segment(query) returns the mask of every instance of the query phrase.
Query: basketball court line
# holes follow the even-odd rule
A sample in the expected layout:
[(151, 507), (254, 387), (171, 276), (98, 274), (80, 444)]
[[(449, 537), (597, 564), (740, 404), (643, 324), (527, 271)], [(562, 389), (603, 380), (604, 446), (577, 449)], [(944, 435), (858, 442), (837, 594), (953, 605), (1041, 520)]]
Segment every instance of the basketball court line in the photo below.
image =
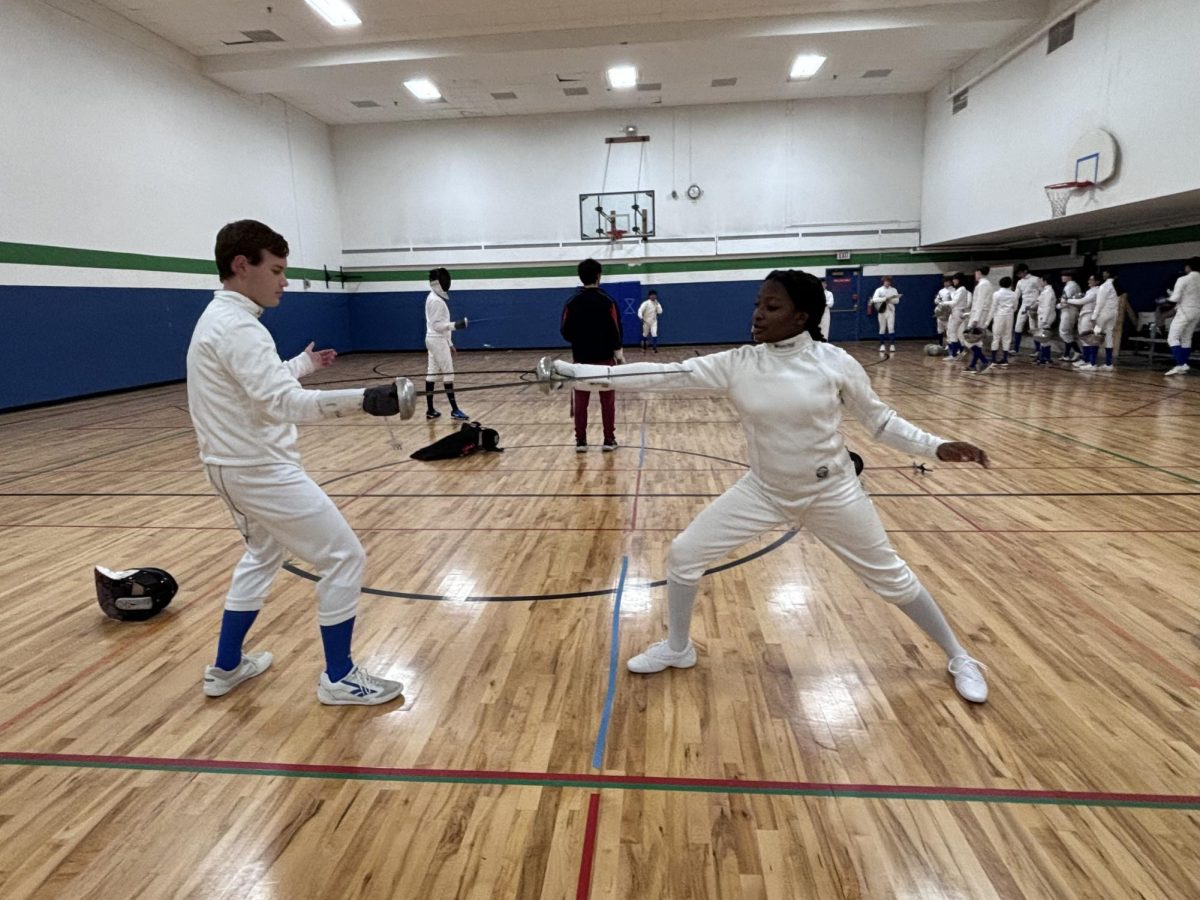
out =
[(595, 852), (600, 794), (592, 793), (589, 797), (588, 808), (585, 823), (585, 829), (581, 852), (581, 860), (577, 887), (576, 900), (586, 900), (590, 895), (591, 879)]
[(635, 790), (754, 795), (771, 795), (939, 802), (1015, 803), (1039, 806), (1119, 808), (1123, 807), (1200, 810), (1200, 795), (1129, 792), (998, 788), (943, 785), (899, 785), (740, 779), (725, 779), (457, 769), (426, 769), (286, 763), (236, 760), (0, 751), (0, 765), (240, 775), (399, 783), (483, 785)]

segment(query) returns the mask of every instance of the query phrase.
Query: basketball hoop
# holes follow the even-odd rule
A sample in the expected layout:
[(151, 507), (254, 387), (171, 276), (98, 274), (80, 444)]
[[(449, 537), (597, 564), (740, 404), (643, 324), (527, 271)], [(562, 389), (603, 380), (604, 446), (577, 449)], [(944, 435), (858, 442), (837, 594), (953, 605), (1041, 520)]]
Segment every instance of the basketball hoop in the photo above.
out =
[(1067, 205), (1070, 195), (1074, 192), (1094, 187), (1094, 183), (1090, 181), (1072, 181), (1045, 186), (1045, 192), (1051, 204), (1053, 218), (1065, 216)]
[(608, 231), (607, 234), (611, 242), (616, 242), (625, 236), (626, 232), (623, 230), (614, 228)]

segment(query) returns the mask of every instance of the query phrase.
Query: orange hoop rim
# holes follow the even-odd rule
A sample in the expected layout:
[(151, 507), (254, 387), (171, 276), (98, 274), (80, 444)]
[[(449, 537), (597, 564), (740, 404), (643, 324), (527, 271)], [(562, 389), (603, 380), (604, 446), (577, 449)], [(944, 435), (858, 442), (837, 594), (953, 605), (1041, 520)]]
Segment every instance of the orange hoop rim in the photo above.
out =
[(1096, 186), (1094, 181), (1071, 181), (1053, 184), (1045, 185), (1045, 190), (1064, 190), (1083, 189)]

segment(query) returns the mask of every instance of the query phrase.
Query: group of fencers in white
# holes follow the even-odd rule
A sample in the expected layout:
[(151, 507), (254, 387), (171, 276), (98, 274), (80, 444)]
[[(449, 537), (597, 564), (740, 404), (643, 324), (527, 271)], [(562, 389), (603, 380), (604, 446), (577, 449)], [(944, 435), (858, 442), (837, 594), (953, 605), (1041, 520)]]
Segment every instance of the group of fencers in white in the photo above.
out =
[[(996, 285), (989, 279), (990, 267), (981, 264), (975, 271), (973, 287), (969, 290), (963, 272), (945, 276), (943, 286), (934, 300), (934, 315), (938, 325), (939, 340), (944, 340), (948, 351), (944, 361), (966, 361), (966, 374), (974, 375), (1008, 368), (1010, 355), (1019, 353), (1023, 334), (1028, 327), (1033, 340), (1035, 365), (1051, 366), (1052, 343), (1057, 340), (1063, 344), (1063, 352), (1057, 361), (1071, 363), (1079, 372), (1113, 372), (1113, 338), (1121, 305), (1111, 269), (1087, 277), (1087, 289), (1082, 291), (1072, 271), (1061, 273), (1062, 293), (1057, 294), (1049, 278), (1031, 272), (1024, 263), (1014, 269), (1015, 283), (1011, 276), (1001, 277)], [(1106, 352), (1103, 364), (1098, 361), (1101, 344)], [(990, 344), (990, 360), (985, 353), (985, 344)]]

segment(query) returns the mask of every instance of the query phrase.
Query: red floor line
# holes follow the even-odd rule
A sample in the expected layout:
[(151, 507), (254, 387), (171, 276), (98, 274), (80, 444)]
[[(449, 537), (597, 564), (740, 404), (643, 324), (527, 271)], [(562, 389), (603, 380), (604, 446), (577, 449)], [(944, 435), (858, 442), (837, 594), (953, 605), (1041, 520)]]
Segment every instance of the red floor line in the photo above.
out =
[(16, 764), (105, 765), (116, 767), (190, 771), (243, 772), (250, 774), (379, 777), (497, 783), (524, 783), (556, 786), (566, 784), (673, 789), (693, 788), (828, 793), (832, 796), (852, 793), (885, 797), (903, 795), (940, 798), (948, 796), (1000, 800), (1056, 800), (1101, 803), (1159, 803), (1200, 805), (1200, 795), (1014, 788), (965, 787), (949, 785), (899, 785), (723, 778), (703, 778), (664, 776), (642, 776), (491, 770), (412, 768), (286, 763), (238, 760), (0, 751), (0, 763)]
[(598, 814), (600, 793), (592, 793), (589, 798), (576, 896), (577, 900), (587, 900), (590, 896), (597, 830)]

